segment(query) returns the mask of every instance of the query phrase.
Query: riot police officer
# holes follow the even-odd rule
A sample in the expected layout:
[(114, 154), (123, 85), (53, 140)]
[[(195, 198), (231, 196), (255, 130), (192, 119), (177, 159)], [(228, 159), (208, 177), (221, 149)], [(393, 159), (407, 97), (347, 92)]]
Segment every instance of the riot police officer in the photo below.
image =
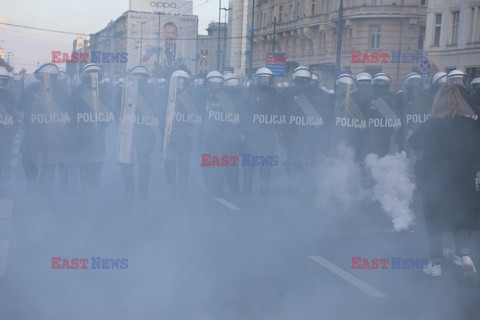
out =
[(159, 117), (160, 101), (156, 99), (154, 84), (147, 83), (150, 77), (147, 69), (143, 66), (136, 66), (130, 72), (127, 78), (122, 95), (122, 109), (120, 113), (120, 128), (119, 147), (117, 155), (121, 166), (124, 179), (125, 187), (127, 194), (133, 194), (134, 190), (134, 164), (138, 164), (138, 191), (141, 198), (146, 198), (148, 191), (148, 184), (151, 168), (152, 158), (157, 139), (157, 135), (159, 131), (160, 123)]
[[(242, 82), (240, 78), (234, 74), (228, 74), (224, 76), (224, 88), (226, 96), (226, 100), (225, 104), (231, 104), (231, 108), (236, 111), (240, 120), (236, 124), (235, 121), (228, 123), (230, 124), (225, 133), (227, 138), (224, 139), (225, 145), (225, 152), (234, 155), (240, 154), (241, 139), (242, 131), (242, 123), (245, 122), (245, 102), (244, 93), (241, 87)], [(225, 171), (227, 184), (230, 191), (234, 194), (240, 193), (239, 172), (239, 166), (227, 166)]]
[(12, 159), (12, 147), (14, 138), (18, 129), (18, 125), (17, 112), (18, 114), (17, 105), (13, 93), (7, 89), (7, 84), (11, 78), (6, 68), (0, 66), (0, 181), (6, 180), (9, 174), (8, 170), (10, 167), (10, 163)]
[(432, 83), (430, 89), (430, 91), (432, 103), (433, 106), (433, 100), (439, 90), (445, 85), (446, 85), (447, 75), (445, 72), (437, 72), (432, 78)]
[(477, 115), (479, 115), (480, 113), (480, 77), (477, 77), (472, 80), (470, 84), (470, 87), (468, 101), (469, 101), (472, 108)]
[(320, 150), (320, 147), (325, 140), (324, 133), (324, 128), (325, 114), (321, 111), (326, 111), (321, 100), (323, 97), (320, 90), (313, 90), (311, 85), (312, 81), (312, 73), (308, 68), (301, 66), (293, 70), (292, 79), (294, 86), (290, 87), (282, 98), (287, 119), (287, 124), (284, 128), (281, 139), (285, 146), (287, 157), (286, 167), (289, 178), (289, 189), (290, 193), (295, 193), (299, 192), (306, 196), (311, 196), (315, 189), (315, 182), (312, 173), (319, 160), (319, 153), (326, 150)]
[[(225, 143), (223, 139), (227, 137), (222, 136), (222, 130), (228, 121), (227, 114), (230, 114), (222, 105), (217, 96), (222, 91), (223, 87), (224, 78), (219, 71), (212, 71), (207, 74), (206, 81), (206, 90), (205, 113), (203, 125), (202, 142), (202, 158), (206, 155), (220, 157), (224, 156)], [(223, 194), (224, 175), (219, 166), (209, 166), (202, 163), (205, 185), (208, 195), (214, 195), (218, 196)], [(238, 115), (236, 110), (231, 113), (233, 121), (236, 113)], [(225, 94), (224, 90), (222, 93)], [(228, 139), (226, 142), (228, 144)]]
[(47, 193), (53, 190), (56, 169), (58, 168), (60, 180), (61, 190), (68, 191), (68, 172), (73, 159), (74, 152), (73, 125), (74, 117), (69, 103), (66, 89), (58, 79), (60, 72), (57, 66), (51, 63), (41, 65), (34, 73), (37, 81), (28, 86), (22, 99), (22, 106), (24, 113), (24, 120), (26, 131), (21, 149), (23, 154), (22, 162), (27, 180), (29, 191), (35, 192), (37, 187)]
[(420, 74), (413, 72), (407, 75), (404, 79), (403, 86), (403, 90), (398, 93), (396, 99), (402, 114), (402, 128), (397, 137), (397, 142), (401, 150), (409, 151), (408, 145), (406, 143), (406, 135), (410, 129), (414, 130), (421, 124), (426, 122), (430, 117), (432, 102), (427, 91), (423, 89), (423, 79)]
[[(246, 99), (246, 110), (245, 125), (243, 128), (243, 139), (241, 151), (241, 164), (243, 171), (243, 194), (247, 195), (251, 194), (253, 183), (253, 175), (256, 167), (259, 166), (260, 182), (260, 195), (268, 195), (271, 191), (271, 167), (278, 165), (278, 148), (277, 144), (278, 134), (286, 124), (286, 117), (279, 106), (278, 97), (273, 86), (273, 74), (271, 70), (265, 67), (257, 69), (254, 78), (254, 85), (247, 88)], [(254, 161), (252, 157), (264, 157), (265, 162)]]
[(390, 77), (384, 73), (379, 73), (374, 76), (371, 81), (372, 87), (372, 99), (368, 108), (364, 110), (367, 122), (367, 128), (364, 133), (363, 150), (363, 156), (373, 153), (381, 157), (388, 155), (390, 148), (390, 140), (395, 130), (397, 131), (401, 129), (401, 121), (395, 103), (395, 96), (390, 91)]
[(362, 137), (363, 133), (366, 128), (366, 122), (364, 114), (363, 114), (353, 96), (355, 81), (351, 75), (345, 74), (340, 74), (335, 83), (335, 104), (332, 122), (331, 144), (332, 148), (338, 144), (342, 144), (355, 150), (356, 160), (358, 161), (362, 160), (363, 151), (362, 150)]
[(99, 65), (91, 63), (84, 66), (81, 72), (81, 82), (74, 91), (73, 96), (73, 103), (75, 110), (77, 158), (83, 192), (93, 192), (98, 188), (107, 150), (106, 139), (107, 128), (115, 121), (113, 106), (113, 99), (112, 94), (101, 82), (103, 75), (103, 70)]
[(467, 116), (477, 119), (480, 112), (479, 108), (476, 105), (475, 99), (473, 99), (473, 95), (471, 89), (467, 85), (467, 78), (465, 73), (461, 70), (455, 69), (448, 73), (447, 78), (447, 84), (456, 86), (459, 90), (462, 96), (463, 100), (463, 105), (466, 112)]
[(162, 151), (165, 158), (165, 163), (164, 167), (171, 197), (182, 196), (186, 196), (188, 191), (188, 179), (190, 164), (190, 154), (192, 149), (193, 137), (194, 133), (201, 127), (203, 121), (202, 112), (197, 108), (190, 90), (190, 77), (187, 72), (180, 70), (176, 70), (171, 76), (169, 88), (167, 110)]

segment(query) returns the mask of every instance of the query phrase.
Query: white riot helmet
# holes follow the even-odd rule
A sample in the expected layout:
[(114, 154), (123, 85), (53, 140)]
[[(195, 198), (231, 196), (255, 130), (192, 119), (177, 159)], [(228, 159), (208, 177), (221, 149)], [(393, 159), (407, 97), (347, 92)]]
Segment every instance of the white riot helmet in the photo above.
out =
[(312, 74), (310, 70), (307, 67), (303, 66), (298, 66), (294, 71), (292, 75), (292, 79), (296, 85), (309, 85), (312, 80)]
[(103, 70), (101, 66), (97, 64), (93, 63), (88, 63), (90, 64), (85, 65), (82, 70), (81, 73), (84, 74), (95, 73), (95, 72), (100, 74), (103, 73)]
[(404, 85), (406, 90), (417, 89), (422, 89), (423, 87), (423, 78), (420, 74), (413, 72), (407, 75), (404, 80)]
[(432, 81), (432, 86), (438, 86), (445, 85), (447, 80), (447, 73), (443, 72), (438, 72), (433, 76)]
[(135, 75), (133, 76), (138, 76), (147, 78), (149, 77), (149, 73), (147, 68), (144, 66), (135, 66), (130, 70), (130, 74)]
[(7, 84), (11, 77), (9, 73), (6, 68), (2, 67), (0, 67), (0, 88), (4, 88)]
[(241, 83), (241, 81), (239, 77), (233, 74), (228, 74), (224, 76), (224, 86), (227, 87), (232, 88), (236, 88), (240, 87)]
[(337, 79), (335, 83), (336, 88), (335, 91), (341, 95), (352, 92), (354, 87), (355, 82), (353, 77), (351, 75), (347, 74), (340, 74)]
[(378, 73), (374, 75), (371, 81), (371, 84), (374, 86), (380, 87), (385, 89), (388, 90), (390, 86), (391, 81), (389, 76), (385, 73)]
[(272, 72), (269, 68), (263, 67), (261, 67), (256, 71), (255, 76), (255, 85), (258, 86), (272, 86), (273, 84), (273, 77), (274, 77)]
[(174, 72), (173, 71), (171, 78), (177, 77), (181, 77), (186, 79), (190, 79), (190, 77), (186, 71), (182, 70), (178, 70)]
[(176, 86), (178, 90), (182, 90), (186, 89), (189, 83), (190, 77), (186, 71), (182, 70), (178, 70), (174, 72), (171, 74), (170, 85), (172, 85), (172, 81), (176, 81)]
[(45, 76), (50, 76), (56, 78), (60, 75), (60, 71), (57, 65), (56, 65), (52, 63), (43, 63), (34, 73), (36, 78), (39, 79)]
[(372, 78), (372, 76), (367, 72), (361, 72), (356, 75), (355, 80), (357, 87), (359, 86), (366, 85), (370, 85)]
[(220, 72), (218, 71), (212, 71), (208, 73), (206, 78), (207, 82), (207, 87), (210, 88), (220, 88), (223, 86), (224, 78)]
[(452, 70), (447, 76), (447, 84), (450, 85), (459, 85), (464, 86), (466, 81), (466, 74), (462, 71), (458, 69), (454, 69), (456, 70)]

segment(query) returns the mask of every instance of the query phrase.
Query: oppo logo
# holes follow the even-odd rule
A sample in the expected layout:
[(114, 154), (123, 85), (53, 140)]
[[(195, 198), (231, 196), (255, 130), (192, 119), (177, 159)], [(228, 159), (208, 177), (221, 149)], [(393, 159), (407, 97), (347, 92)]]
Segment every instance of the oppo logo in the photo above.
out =
[(176, 3), (158, 2), (150, 2), (150, 6), (157, 8), (171, 8), (173, 9), (177, 7), (177, 5)]

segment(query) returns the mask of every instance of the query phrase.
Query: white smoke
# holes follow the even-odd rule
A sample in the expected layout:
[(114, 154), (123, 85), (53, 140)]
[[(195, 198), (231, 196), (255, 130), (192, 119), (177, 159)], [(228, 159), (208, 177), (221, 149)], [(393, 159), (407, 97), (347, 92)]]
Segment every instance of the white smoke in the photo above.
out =
[(339, 206), (343, 209), (350, 209), (358, 203), (368, 196), (362, 186), (362, 178), (361, 169), (355, 158), (355, 151), (351, 148), (341, 144), (336, 147), (335, 152), (321, 163), (318, 168), (318, 176), (317, 183), (318, 191), (316, 199), (318, 207), (328, 207), (331, 205)]
[(392, 220), (393, 226), (396, 231), (406, 230), (415, 223), (415, 217), (410, 209), (413, 199), (413, 194), (415, 186), (410, 177), (409, 162), (405, 152), (379, 158), (376, 154), (369, 154), (366, 158), (366, 167), (371, 171), (375, 184), (372, 194), (372, 199), (380, 202), (382, 208)]

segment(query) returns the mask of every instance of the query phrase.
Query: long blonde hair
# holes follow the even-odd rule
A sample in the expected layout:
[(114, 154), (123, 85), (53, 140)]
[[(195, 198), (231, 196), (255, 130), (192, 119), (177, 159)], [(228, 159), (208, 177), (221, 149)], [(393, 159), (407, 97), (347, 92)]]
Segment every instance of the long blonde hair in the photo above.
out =
[(463, 105), (463, 99), (461, 94), (459, 90), (456, 86), (448, 86), (448, 85), (441, 88), (436, 95), (433, 103), (433, 107), (431, 113), (432, 117), (442, 118), (458, 116), (465, 116), (467, 115)]

